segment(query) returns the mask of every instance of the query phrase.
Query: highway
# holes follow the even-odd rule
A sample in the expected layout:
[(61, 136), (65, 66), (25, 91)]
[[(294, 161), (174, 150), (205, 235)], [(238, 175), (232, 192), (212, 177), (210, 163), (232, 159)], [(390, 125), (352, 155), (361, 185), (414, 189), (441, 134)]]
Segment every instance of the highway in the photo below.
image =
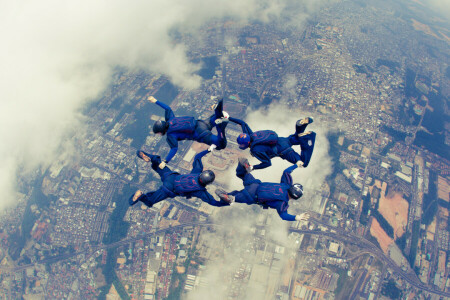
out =
[(354, 244), (358, 246), (366, 251), (370, 253), (384, 263), (412, 286), (416, 287), (417, 289), (422, 290), (442, 296), (450, 297), (450, 293), (437, 290), (431, 288), (421, 282), (417, 277), (415, 273), (407, 273), (399, 267), (396, 264), (391, 258), (387, 256), (377, 247), (369, 241), (362, 238), (354, 235), (350, 233), (346, 232), (345, 235), (326, 231), (303, 230), (301, 229), (290, 229), (291, 232), (295, 232), (303, 234), (309, 234), (314, 235), (325, 236), (347, 243)]
[(166, 228), (165, 229), (153, 230), (145, 234), (130, 238), (124, 239), (120, 241), (114, 243), (108, 244), (103, 244), (93, 247), (88, 250), (65, 254), (37, 261), (34, 263), (26, 264), (11, 268), (3, 266), (0, 266), (0, 271), (11, 272), (13, 273), (21, 271), (39, 264), (53, 263), (66, 261), (80, 255), (91, 255), (100, 250), (112, 248), (127, 244), (155, 235), (165, 232), (190, 226), (222, 226), (222, 224), (214, 224), (204, 222), (206, 223), (186, 223)]
[[(383, 253), (379, 248), (369, 241), (361, 237), (355, 235), (349, 232), (340, 231), (334, 228), (332, 229), (337, 232), (315, 230), (290, 228), (289, 231), (304, 234), (324, 236), (346, 243), (356, 245), (361, 248), (361, 252), (369, 253), (383, 262), (397, 274), (411, 285), (420, 290), (446, 297), (450, 297), (450, 293), (437, 290), (431, 288), (419, 281), (415, 273), (412, 272), (408, 273), (398, 267), (394, 261)], [(11, 268), (3, 266), (0, 266), (1, 271), (12, 273), (21, 271), (39, 264), (53, 263), (66, 261), (80, 255), (91, 255), (100, 250), (112, 248), (127, 244), (155, 235), (168, 232), (190, 226), (222, 226), (226, 224), (215, 224), (208, 222), (194, 222), (190, 223), (186, 223), (162, 229), (154, 230), (145, 234), (130, 238), (124, 239), (120, 241), (106, 245), (102, 244), (94, 247), (88, 250), (72, 253), (62, 255), (37, 261), (35, 263), (27, 264)], [(321, 223), (321, 221), (313, 219), (312, 222)], [(349, 259), (344, 257), (342, 259)], [(326, 226), (326, 224), (320, 224)]]

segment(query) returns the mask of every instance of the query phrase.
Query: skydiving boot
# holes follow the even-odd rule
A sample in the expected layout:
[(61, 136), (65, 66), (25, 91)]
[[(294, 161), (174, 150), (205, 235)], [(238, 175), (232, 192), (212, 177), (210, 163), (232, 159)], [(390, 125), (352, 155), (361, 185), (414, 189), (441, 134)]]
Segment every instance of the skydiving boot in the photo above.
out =
[(132, 206), (136, 204), (143, 195), (143, 192), (141, 190), (137, 190), (134, 194), (134, 195), (129, 198), (129, 205)]
[(239, 157), (238, 160), (239, 164), (244, 167), (247, 173), (250, 173), (253, 169), (253, 168), (249, 163), (248, 159), (247, 159), (243, 157)]
[(138, 150), (137, 152), (137, 156), (147, 162), (151, 162), (152, 164), (152, 169), (157, 170), (162, 161), (160, 156), (158, 155), (152, 155), (141, 150)]
[(222, 201), (227, 203), (231, 205), (234, 201), (234, 197), (235, 196), (229, 195), (222, 189), (216, 189), (215, 193), (219, 198)]
[(147, 162), (150, 162), (151, 160), (151, 155), (143, 151), (139, 150), (137, 152), (137, 156), (143, 160)]
[(298, 137), (300, 137), (308, 135), (312, 133), (312, 131), (309, 131), (305, 132), (298, 134)]
[(215, 124), (220, 124), (224, 122), (228, 122), (229, 120), (229, 115), (227, 112), (223, 111), (223, 98), (219, 98), (218, 102), (214, 109), (216, 117)]
[(314, 122), (312, 117), (307, 117), (297, 121), (296, 124), (296, 134), (300, 134), (303, 133), (307, 126), (308, 125)]
[(217, 98), (217, 102), (213, 107), (216, 117), (219, 118), (223, 116), (222, 114), (223, 108), (223, 98)]

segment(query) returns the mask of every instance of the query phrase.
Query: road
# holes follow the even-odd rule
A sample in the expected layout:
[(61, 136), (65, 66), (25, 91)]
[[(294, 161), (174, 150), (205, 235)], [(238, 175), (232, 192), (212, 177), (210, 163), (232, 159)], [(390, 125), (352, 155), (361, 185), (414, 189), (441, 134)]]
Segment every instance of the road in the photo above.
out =
[[(303, 229), (296, 229), (292, 228), (288, 231), (298, 233), (322, 236), (326, 236), (349, 244), (354, 244), (361, 248), (361, 252), (366, 252), (371, 254), (387, 265), (391, 269), (411, 285), (420, 290), (446, 297), (450, 297), (450, 293), (432, 289), (420, 282), (415, 273), (407, 273), (395, 264), (395, 262), (389, 257), (384, 254), (381, 250), (368, 240), (348, 232), (332, 228), (337, 232)], [(91, 255), (100, 250), (117, 247), (131, 243), (135, 241), (165, 232), (171, 231), (189, 226), (222, 226), (225, 224), (215, 224), (208, 222), (190, 222), (162, 229), (152, 231), (142, 235), (126, 239), (107, 245), (99, 245), (88, 250), (57, 256), (41, 260), (31, 264), (27, 264), (11, 268), (2, 266), (0, 266), (0, 270), (11, 273), (18, 272), (34, 266), (37, 264), (53, 263), (66, 261), (80, 255)], [(312, 222), (323, 223), (317, 220), (313, 220)], [(320, 225), (327, 226), (325, 223)]]
[(37, 261), (34, 263), (26, 264), (11, 268), (2, 266), (0, 266), (0, 271), (11, 272), (18, 272), (34, 266), (38, 264), (44, 264), (49, 263), (49, 264), (66, 261), (80, 255), (91, 255), (100, 250), (112, 248), (128, 244), (135, 241), (165, 232), (189, 226), (221, 226), (221, 224), (214, 224), (204, 222), (206, 223), (186, 223), (170, 227), (164, 229), (154, 230), (142, 235), (130, 238), (124, 239), (120, 241), (114, 243), (108, 244), (102, 244), (91, 248), (91, 249), (78, 252), (61, 255)]

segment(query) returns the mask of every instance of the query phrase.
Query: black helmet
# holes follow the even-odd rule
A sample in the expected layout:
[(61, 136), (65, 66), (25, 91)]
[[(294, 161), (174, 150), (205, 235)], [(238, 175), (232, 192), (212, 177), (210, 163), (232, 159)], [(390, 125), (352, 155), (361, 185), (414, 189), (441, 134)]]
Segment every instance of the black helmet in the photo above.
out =
[(289, 195), (294, 199), (299, 199), (303, 194), (303, 186), (300, 184), (296, 183), (292, 185), (291, 186), (288, 191)]
[(156, 133), (160, 133), (165, 134), (167, 127), (167, 123), (164, 121), (159, 120), (155, 122), (153, 126), (153, 131), (156, 135)]
[(215, 180), (215, 175), (213, 171), (209, 170), (206, 170), (201, 173), (200, 172), (199, 178), (199, 182), (204, 186), (205, 186), (211, 183)]

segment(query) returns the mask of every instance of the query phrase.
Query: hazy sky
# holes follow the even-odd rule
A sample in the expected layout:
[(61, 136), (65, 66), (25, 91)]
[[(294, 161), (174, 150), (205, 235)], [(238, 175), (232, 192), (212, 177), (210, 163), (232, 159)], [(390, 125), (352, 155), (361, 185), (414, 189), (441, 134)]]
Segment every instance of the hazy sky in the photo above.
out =
[(447, 21), (450, 17), (450, 0), (425, 0), (421, 2), (424, 3), (422, 4), (428, 5), (433, 9), (441, 14), (442, 16), (447, 17)]
[[(68, 1), (46, 0), (38, 1), (18, 0), (0, 2), (0, 35), (3, 43), (0, 49), (0, 153), (0, 191), (3, 195), (0, 206), (14, 202), (17, 173), (23, 174), (40, 166), (45, 167), (61, 152), (69, 154), (74, 152), (68, 138), (75, 131), (79, 132), (85, 122), (79, 112), (85, 104), (98, 96), (108, 84), (114, 67), (120, 66), (135, 70), (140, 69), (166, 75), (176, 84), (186, 89), (198, 88), (201, 79), (192, 73), (200, 67), (191, 63), (186, 55), (186, 46), (172, 39), (170, 34), (175, 31), (197, 33), (199, 28), (207, 22), (220, 20), (225, 17), (243, 21), (259, 20), (264, 22), (275, 20), (300, 27), (308, 15), (335, 0), (188, 0), (136, 0), (131, 4), (125, 1)], [(425, 3), (441, 9), (449, 9), (449, 0), (427, 0)], [(229, 37), (228, 41), (233, 41), (233, 37)]]

